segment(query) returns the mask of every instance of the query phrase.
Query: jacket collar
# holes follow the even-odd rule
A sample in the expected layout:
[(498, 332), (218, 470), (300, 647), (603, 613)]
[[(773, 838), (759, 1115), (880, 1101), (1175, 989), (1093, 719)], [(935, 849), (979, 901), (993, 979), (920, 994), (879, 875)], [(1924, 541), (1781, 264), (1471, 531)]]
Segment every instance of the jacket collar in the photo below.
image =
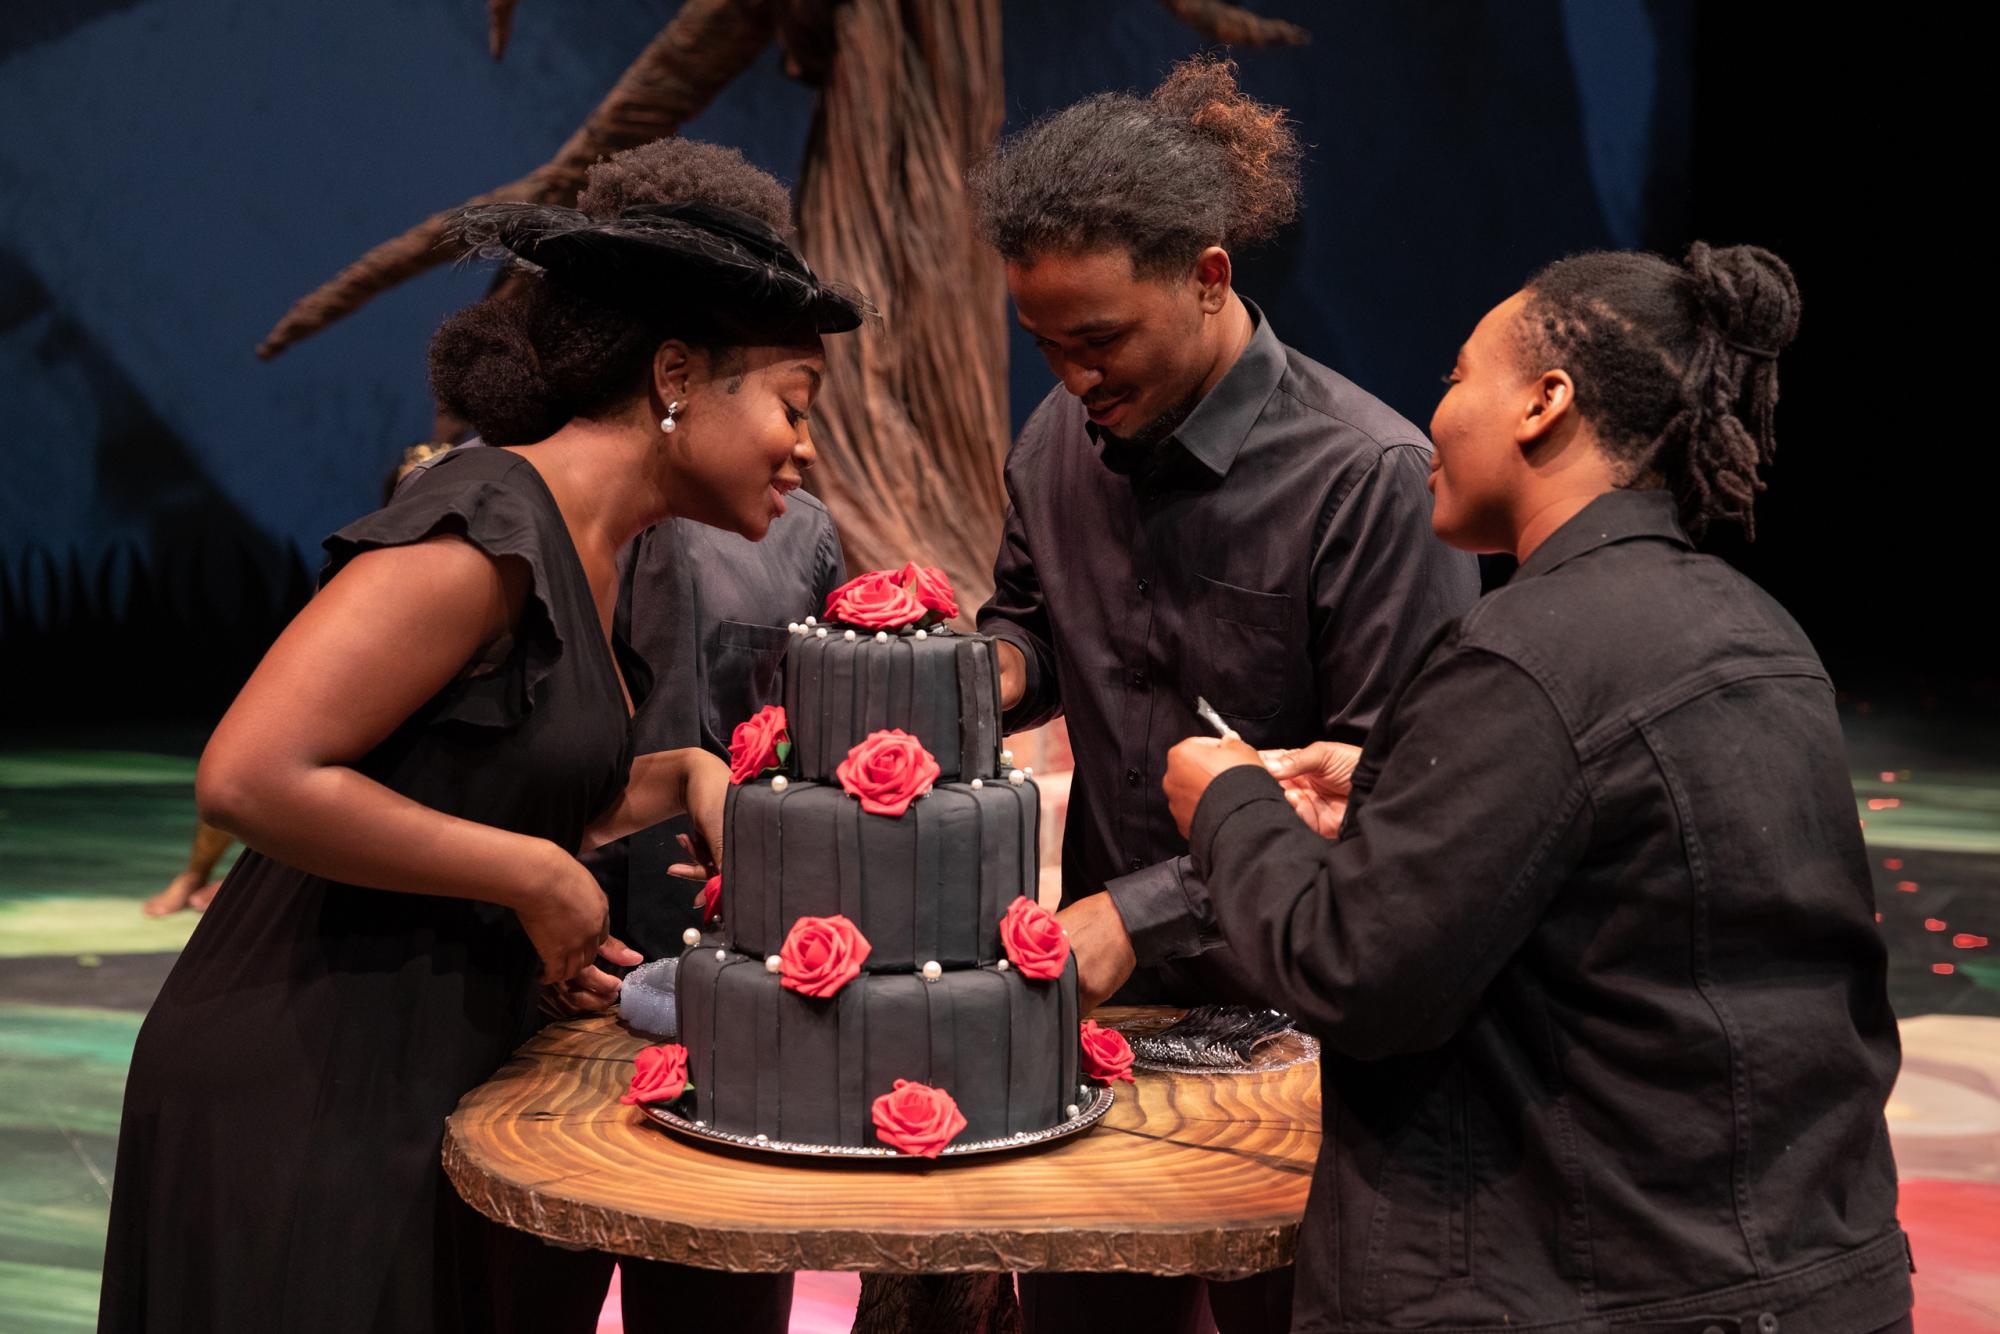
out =
[(1692, 549), (1692, 543), (1681, 526), (1674, 497), (1665, 490), (1616, 489), (1599, 496), (1547, 538), (1520, 567), (1514, 577), (1516, 581), (1545, 574), (1571, 560), (1611, 544), (1638, 539), (1661, 539), (1684, 549)]

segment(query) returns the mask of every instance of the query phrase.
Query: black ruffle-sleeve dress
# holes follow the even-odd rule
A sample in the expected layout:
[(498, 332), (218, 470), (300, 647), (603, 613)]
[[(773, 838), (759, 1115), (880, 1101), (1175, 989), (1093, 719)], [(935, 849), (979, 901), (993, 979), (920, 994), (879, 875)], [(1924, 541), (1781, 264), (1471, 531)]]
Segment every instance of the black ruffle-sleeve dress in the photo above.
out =
[[(512, 912), (482, 902), (374, 890), (325, 880), (251, 851), (240, 857), (174, 968), (140, 1031), (125, 1095), (102, 1293), (101, 1331), (273, 1332), (448, 1331), (488, 1327), (485, 1225), (456, 1196), (439, 1165), (443, 1121), (463, 1094), (491, 1075), (533, 1026), (537, 957)], [(439, 461), (382, 510), (332, 535), (323, 583), (361, 552), (456, 533), (494, 557), (518, 557), (532, 570), (532, 588), (504, 659), (495, 670), (455, 680), (354, 767), (398, 792), (450, 814), (577, 848), (587, 824), (623, 790), (631, 762), (629, 713), (583, 569), (551, 492), (524, 457), (485, 448)]]

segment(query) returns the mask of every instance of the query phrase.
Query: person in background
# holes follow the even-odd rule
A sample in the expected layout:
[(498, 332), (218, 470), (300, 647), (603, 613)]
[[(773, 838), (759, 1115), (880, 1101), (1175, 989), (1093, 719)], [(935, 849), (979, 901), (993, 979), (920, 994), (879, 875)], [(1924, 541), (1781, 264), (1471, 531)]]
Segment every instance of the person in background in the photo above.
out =
[[(787, 497), (790, 508), (756, 544), (723, 530), (674, 519), (645, 532), (626, 555), (616, 622), (618, 633), (661, 679), (695, 679), (699, 688), (688, 692), (653, 692), (634, 715), (635, 744), (642, 752), (697, 746), (726, 759), (731, 732), (761, 707), (782, 702), (782, 659), (788, 638), (784, 624), (824, 613), (826, 597), (847, 578), (839, 537), (830, 513), (818, 498), (801, 489)], [(679, 953), (684, 929), (701, 921), (692, 896), (703, 881), (683, 882), (697, 868), (681, 841), (695, 832), (685, 817), (677, 817), (585, 857), (610, 897), (617, 935), (649, 958)]]
[(212, 879), (216, 865), (235, 843), (229, 834), (197, 818), (195, 829), (185, 866), (163, 890), (146, 900), (141, 910), (148, 917), (165, 916), (186, 909), (201, 912), (207, 908), (220, 882)]
[[(1012, 446), (1004, 469), (1010, 504), (980, 630), (996, 638), (1008, 732), (1067, 717), (1075, 764), (1062, 856), (1064, 911), (1086, 1010), (1107, 999), (1185, 1004), (1266, 999), (1229, 956), (1159, 787), (1168, 747), (1198, 725), (1193, 702), (1202, 696), (1254, 745), (1295, 745), (1323, 737), (1362, 740), (1431, 628), (1469, 607), (1479, 590), (1476, 561), (1437, 542), (1430, 528), (1430, 448), (1421, 431), (1351, 381), (1284, 345), (1268, 316), (1235, 289), (1232, 254), (1270, 237), (1297, 212), (1299, 143), (1283, 111), (1245, 96), (1226, 61), (1183, 61), (1149, 98), (1102, 94), (1048, 117), (1002, 145), (974, 176), (977, 221), (1003, 258), (1016, 314), (1060, 380)], [(1290, 1327), (1289, 1270), (1228, 1284), (1133, 1275), (1021, 1274), (1024, 1319), (1030, 1331), (1199, 1328), (1205, 1298), (1224, 1334)]]
[(1791, 271), (1768, 250), (1695, 244), (1682, 264), (1632, 252), (1587, 254), (1553, 263), (1485, 316), (1459, 351), (1432, 423), (1436, 531), (1460, 550), (1514, 555), (1514, 579), (1433, 637), (1384, 710), (1356, 765), (1330, 744), (1263, 758), (1240, 743), (1192, 737), (1173, 748), (1164, 790), (1238, 959), (1271, 997), (1322, 1039), (1323, 1142), (1298, 1249), (1296, 1329), (1778, 1334), (1909, 1331), (1911, 1264), (1884, 1110), (1900, 1062), (1897, 1030), (1832, 685), (1810, 642), (1777, 602), (1689, 540), (1718, 522), (1752, 528), (1752, 502), (1773, 452), (1778, 357), (1795, 335), (1801, 306)]

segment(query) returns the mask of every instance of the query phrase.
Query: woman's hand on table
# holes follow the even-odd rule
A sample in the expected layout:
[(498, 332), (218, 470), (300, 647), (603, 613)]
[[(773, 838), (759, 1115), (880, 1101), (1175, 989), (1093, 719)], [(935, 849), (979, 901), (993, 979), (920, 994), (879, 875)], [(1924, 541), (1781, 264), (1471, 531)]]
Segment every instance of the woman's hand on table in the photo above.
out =
[(1354, 775), (1362, 749), (1344, 743), (1321, 741), (1299, 749), (1277, 749), (1258, 752), (1271, 774), (1279, 781), (1295, 811), (1313, 830), (1330, 839), (1337, 835), (1344, 819)]
[(1184, 838), (1188, 835), (1196, 808), (1211, 782), (1226, 769), (1247, 765), (1262, 765), (1258, 752), (1240, 740), (1196, 736), (1187, 738), (1170, 749), (1163, 785), (1176, 826)]
[[(544, 985), (540, 1003), (543, 1009), (561, 1018), (577, 1018), (606, 1012), (618, 1003), (622, 986), (622, 979), (593, 964), (569, 980)], [(640, 961), (637, 952), (628, 950), (611, 937), (601, 952), (609, 960), (614, 949), (629, 955), (633, 963)], [(621, 957), (611, 960), (622, 965), (626, 961)]]
[(593, 875), (580, 862), (553, 844), (548, 845), (550, 855), (534, 890), (513, 905), (517, 916), (541, 960), (541, 976), (546, 983), (564, 983), (584, 973), (601, 954), (608, 962), (628, 966), (640, 962), (642, 956), (608, 934), (608, 901)]

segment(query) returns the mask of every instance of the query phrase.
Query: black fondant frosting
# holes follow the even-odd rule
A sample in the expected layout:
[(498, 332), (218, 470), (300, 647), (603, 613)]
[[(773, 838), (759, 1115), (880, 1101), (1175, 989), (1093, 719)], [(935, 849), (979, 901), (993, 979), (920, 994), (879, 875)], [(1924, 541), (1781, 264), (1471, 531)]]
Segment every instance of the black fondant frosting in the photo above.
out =
[(1061, 978), (1039, 981), (990, 968), (948, 970), (933, 982), (912, 974), (863, 974), (830, 998), (816, 999), (790, 991), (757, 959), (705, 943), (684, 956), (679, 975), (682, 1041), (688, 1049), (697, 1117), (720, 1131), (799, 1143), (880, 1147), (871, 1119), (872, 1102), (901, 1078), (947, 1090), (968, 1122), (961, 1140), (987, 1139), (1048, 1128), (1066, 1119), (1066, 1107), (1079, 1102), (1079, 1042), (1073, 959)]
[(944, 782), (996, 777), (1001, 736), (997, 672), (991, 638), (979, 635), (931, 634), (920, 640), (912, 634), (891, 633), (886, 643), (859, 629), (851, 642), (836, 628), (823, 639), (814, 632), (794, 637), (787, 653), (784, 707), (793, 748), (787, 768), (794, 777), (829, 783), (852, 747), (877, 730), (900, 729), (920, 739), (936, 758)]
[(872, 972), (909, 971), (933, 960), (946, 967), (991, 963), (1002, 957), (997, 924), (1015, 898), (1037, 894), (1039, 798), (1033, 783), (938, 784), (898, 817), (867, 814), (856, 799), (836, 785), (795, 782), (780, 792), (766, 779), (731, 789), (726, 810), (723, 916), (727, 945), (761, 959), (779, 950), (794, 921), (803, 916), (845, 915), (872, 946), (865, 967)]
[[(993, 641), (983, 636), (896, 634), (885, 640), (835, 631), (794, 636), (787, 653), (785, 705), (792, 746), (783, 790), (766, 778), (733, 788), (726, 806), (721, 928), (684, 953), (676, 981), (681, 1040), (687, 1046), (696, 1117), (719, 1131), (783, 1142), (876, 1147), (871, 1104), (902, 1078), (945, 1090), (968, 1122), (960, 1140), (990, 1139), (1052, 1128), (1080, 1101), (1078, 1013), (1073, 959), (1057, 978), (1037, 981), (1005, 965), (998, 924), (1015, 898), (1037, 893), (1039, 798), (1032, 782), (1009, 783), (999, 771), (999, 708)], [(870, 731), (901, 727), (935, 755), (943, 776), (898, 817), (870, 815), (834, 781), (836, 766)], [(849, 918), (871, 944), (864, 970), (831, 998), (810, 998), (788, 990), (766, 964), (800, 917), (837, 915)]]

